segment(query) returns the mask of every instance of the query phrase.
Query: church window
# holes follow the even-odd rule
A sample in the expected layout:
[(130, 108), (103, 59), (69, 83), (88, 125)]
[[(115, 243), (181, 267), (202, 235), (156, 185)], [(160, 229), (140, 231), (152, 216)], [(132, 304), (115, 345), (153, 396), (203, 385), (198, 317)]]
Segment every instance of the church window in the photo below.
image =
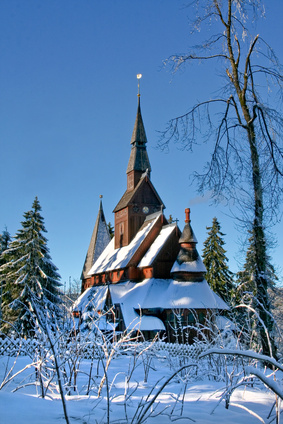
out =
[(188, 317), (187, 316), (188, 323), (193, 323), (195, 321), (194, 316), (192, 312), (189, 312)]
[(204, 312), (200, 312), (198, 318), (199, 318), (199, 322), (202, 323), (204, 323), (205, 319), (205, 313)]

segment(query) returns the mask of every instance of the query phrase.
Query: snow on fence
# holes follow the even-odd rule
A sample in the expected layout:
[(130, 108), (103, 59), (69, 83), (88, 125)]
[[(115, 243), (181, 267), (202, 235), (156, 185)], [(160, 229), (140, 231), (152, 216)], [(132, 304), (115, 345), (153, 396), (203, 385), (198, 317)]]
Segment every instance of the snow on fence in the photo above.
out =
[[(172, 343), (167, 343), (160, 341), (156, 341), (158, 342), (153, 343), (149, 351), (157, 352), (162, 355), (162, 354), (166, 354), (172, 357), (183, 356), (189, 357), (195, 359), (208, 347), (203, 343), (199, 342), (191, 345), (186, 344)], [(139, 349), (142, 350), (146, 347), (150, 346), (150, 342), (137, 343)]]
[(3, 338), (5, 339), (0, 339), (0, 355), (13, 356), (19, 355), (24, 356), (33, 356), (35, 351), (38, 347), (38, 342), (35, 340), (31, 339), (25, 340), (26, 339), (21, 339)]
[[(166, 343), (161, 341), (157, 341), (153, 343), (147, 342), (125, 343), (120, 345), (116, 353), (126, 355), (140, 352), (147, 348), (147, 352), (152, 355), (168, 355), (172, 357), (182, 356), (193, 359), (197, 359), (199, 356), (207, 347), (204, 343), (196, 343), (191, 345), (174, 343)], [(35, 339), (19, 339), (5, 338), (0, 340), (0, 356), (15, 356), (17, 355), (33, 357), (35, 353), (42, 349), (44, 347)], [(93, 341), (81, 342), (80, 344), (70, 342), (61, 346), (62, 351), (67, 351), (70, 353), (73, 351), (79, 352), (79, 356), (85, 359), (100, 358), (102, 351), (100, 342)], [(111, 347), (110, 342), (108, 347)]]

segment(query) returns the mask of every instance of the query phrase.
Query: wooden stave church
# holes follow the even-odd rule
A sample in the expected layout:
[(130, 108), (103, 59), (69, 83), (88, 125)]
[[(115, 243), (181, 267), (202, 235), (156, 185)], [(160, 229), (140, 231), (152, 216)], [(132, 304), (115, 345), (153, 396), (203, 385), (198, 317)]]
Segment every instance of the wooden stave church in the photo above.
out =
[(131, 142), (131, 150), (127, 170), (127, 189), (113, 211), (115, 217), (114, 236), (111, 240), (105, 218), (101, 199), (97, 217), (81, 276), (82, 282), (82, 293), (73, 306), (73, 314), (78, 320), (81, 328), (93, 313), (100, 315), (108, 309), (113, 308), (115, 315), (103, 316), (104, 320), (99, 327), (105, 331), (113, 331), (114, 325), (116, 333), (128, 330), (135, 330), (143, 334), (146, 339), (150, 339), (158, 332), (164, 335), (167, 341), (172, 342), (185, 340), (191, 344), (199, 334), (191, 328), (195, 321), (204, 326), (206, 317), (216, 312), (229, 309), (225, 302), (211, 290), (205, 279), (206, 270), (196, 247), (197, 241), (190, 223), (190, 208), (185, 208), (185, 225), (182, 233), (176, 223), (168, 223), (164, 213), (165, 207), (150, 179), (151, 168), (146, 148), (147, 139), (142, 117), (140, 103), (140, 95), (138, 95), (138, 107)]

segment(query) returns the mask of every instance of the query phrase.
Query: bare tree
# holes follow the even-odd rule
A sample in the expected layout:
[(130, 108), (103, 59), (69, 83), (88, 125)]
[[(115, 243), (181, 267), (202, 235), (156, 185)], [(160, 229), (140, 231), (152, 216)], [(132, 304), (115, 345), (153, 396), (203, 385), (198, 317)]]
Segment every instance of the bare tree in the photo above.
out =
[[(194, 47), (186, 54), (172, 56), (168, 62), (172, 64), (174, 72), (188, 63), (195, 62), (218, 61), (218, 69), (223, 80), (222, 91), (215, 97), (198, 103), (183, 115), (169, 121), (168, 125), (160, 140), (160, 148), (166, 148), (171, 140), (182, 142), (185, 149), (192, 150), (201, 135), (205, 142), (212, 142), (211, 158), (203, 174), (195, 174), (200, 192), (210, 190), (214, 199), (219, 200), (224, 198), (240, 205), (244, 221), (248, 222), (254, 233), (255, 241), (255, 260), (254, 281), (259, 301), (259, 314), (272, 336), (273, 325), (269, 315), (270, 305), (267, 291), (268, 283), (266, 268), (267, 247), (265, 224), (275, 222), (278, 216), (278, 208), (282, 194), (283, 152), (280, 137), (283, 125), (282, 112), (282, 76), (280, 64), (273, 50), (258, 34), (254, 36), (250, 33), (249, 18), (259, 17), (264, 10), (261, 0), (207, 0), (206, 2), (197, 1), (189, 6), (197, 8), (194, 29), (199, 29), (203, 23), (210, 24), (216, 32), (211, 38)], [(263, 354), (269, 354), (269, 348), (264, 329), (260, 328), (260, 332)], [(276, 349), (272, 339), (272, 349), (275, 356)]]

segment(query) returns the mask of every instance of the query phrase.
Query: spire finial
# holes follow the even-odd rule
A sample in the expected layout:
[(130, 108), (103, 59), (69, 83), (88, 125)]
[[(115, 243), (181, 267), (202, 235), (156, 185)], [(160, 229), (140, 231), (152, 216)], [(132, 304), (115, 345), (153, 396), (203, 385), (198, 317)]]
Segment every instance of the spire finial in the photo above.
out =
[(140, 79), (142, 78), (142, 74), (137, 74), (138, 84), (138, 97), (140, 97)]
[(100, 210), (102, 210), (102, 201), (103, 195), (101, 195), (99, 196), (100, 200)]

